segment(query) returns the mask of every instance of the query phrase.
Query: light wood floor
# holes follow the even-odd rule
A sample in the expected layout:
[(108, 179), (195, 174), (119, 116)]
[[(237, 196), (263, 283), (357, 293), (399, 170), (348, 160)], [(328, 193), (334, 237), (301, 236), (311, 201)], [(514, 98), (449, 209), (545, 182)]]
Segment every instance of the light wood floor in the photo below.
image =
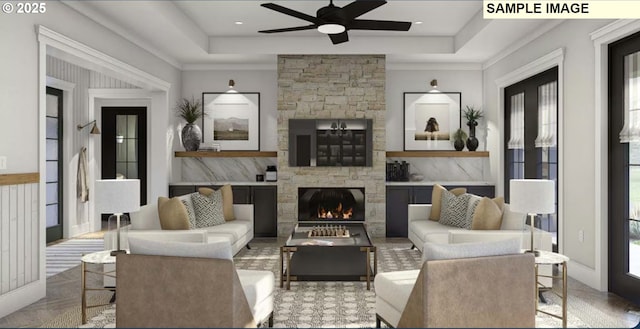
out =
[[(0, 319), (0, 327), (6, 328), (11, 327), (38, 327), (72, 307), (80, 304), (80, 266), (51, 277), (47, 279), (47, 297), (16, 312)], [(569, 277), (568, 291), (570, 300), (569, 307), (570, 313), (580, 318), (590, 327), (595, 327), (598, 319), (594, 319), (594, 309), (615, 319), (621, 319), (625, 327), (635, 327), (640, 320), (640, 307), (634, 305), (628, 301), (612, 293), (602, 292), (597, 291)], [(89, 285), (100, 284), (99, 279), (88, 277)], [(381, 241), (402, 242), (397, 239), (375, 239)], [(260, 242), (275, 242), (275, 239), (259, 239)], [(559, 282), (554, 282), (554, 287), (560, 287)], [(594, 322), (590, 323), (589, 318)]]

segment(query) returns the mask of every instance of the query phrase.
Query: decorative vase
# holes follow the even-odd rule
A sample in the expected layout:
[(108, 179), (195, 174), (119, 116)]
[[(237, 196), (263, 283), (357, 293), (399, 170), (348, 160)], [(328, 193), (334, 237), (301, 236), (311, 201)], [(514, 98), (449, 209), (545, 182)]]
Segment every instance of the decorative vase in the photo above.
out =
[(475, 128), (478, 124), (475, 120), (473, 121), (469, 121), (467, 124), (469, 128), (469, 136), (466, 142), (466, 145), (469, 151), (474, 151), (478, 148), (479, 142), (477, 138), (475, 136)]
[(186, 151), (198, 151), (201, 141), (202, 135), (200, 127), (197, 125), (192, 123), (188, 123), (183, 127), (181, 137), (183, 146)]
[(465, 141), (461, 139), (456, 139), (454, 142), (454, 147), (456, 151), (462, 151), (464, 149), (465, 145)]

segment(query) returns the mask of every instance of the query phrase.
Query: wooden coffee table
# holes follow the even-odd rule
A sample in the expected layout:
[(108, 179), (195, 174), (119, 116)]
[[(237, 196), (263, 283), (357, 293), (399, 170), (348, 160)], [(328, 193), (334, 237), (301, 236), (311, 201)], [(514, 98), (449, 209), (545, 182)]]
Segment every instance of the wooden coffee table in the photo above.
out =
[[(335, 222), (328, 225), (344, 225), (349, 231), (349, 237), (309, 237), (308, 232), (313, 226), (326, 224), (313, 223), (297, 225), (284, 245), (280, 249), (281, 270), (280, 287), (284, 287), (286, 282), (286, 289), (289, 290), (291, 281), (366, 281), (368, 291), (377, 271), (377, 252), (363, 223), (339, 223)], [(373, 254), (373, 265), (370, 261)]]

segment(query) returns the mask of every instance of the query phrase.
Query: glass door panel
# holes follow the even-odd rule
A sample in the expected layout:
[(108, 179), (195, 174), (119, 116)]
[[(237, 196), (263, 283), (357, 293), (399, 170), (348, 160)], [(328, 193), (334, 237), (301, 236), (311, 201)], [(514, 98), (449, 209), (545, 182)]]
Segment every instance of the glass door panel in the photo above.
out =
[(46, 151), (45, 155), (46, 167), (45, 179), (46, 199), (45, 211), (46, 215), (46, 239), (47, 243), (61, 239), (63, 234), (62, 225), (62, 167), (60, 163), (62, 151), (62, 103), (63, 91), (48, 87), (46, 93), (46, 137), (45, 144)]

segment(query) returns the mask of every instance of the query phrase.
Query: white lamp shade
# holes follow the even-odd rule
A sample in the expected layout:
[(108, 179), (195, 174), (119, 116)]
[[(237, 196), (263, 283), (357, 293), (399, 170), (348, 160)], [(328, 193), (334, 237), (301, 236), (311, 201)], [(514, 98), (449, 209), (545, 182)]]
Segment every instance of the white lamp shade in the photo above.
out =
[(95, 208), (98, 213), (124, 213), (136, 211), (140, 209), (140, 181), (137, 179), (107, 179), (105, 180), (96, 180), (94, 190), (95, 188)]
[(531, 179), (515, 179), (510, 181), (510, 210), (521, 213), (546, 214), (555, 213), (555, 184), (553, 180)]

